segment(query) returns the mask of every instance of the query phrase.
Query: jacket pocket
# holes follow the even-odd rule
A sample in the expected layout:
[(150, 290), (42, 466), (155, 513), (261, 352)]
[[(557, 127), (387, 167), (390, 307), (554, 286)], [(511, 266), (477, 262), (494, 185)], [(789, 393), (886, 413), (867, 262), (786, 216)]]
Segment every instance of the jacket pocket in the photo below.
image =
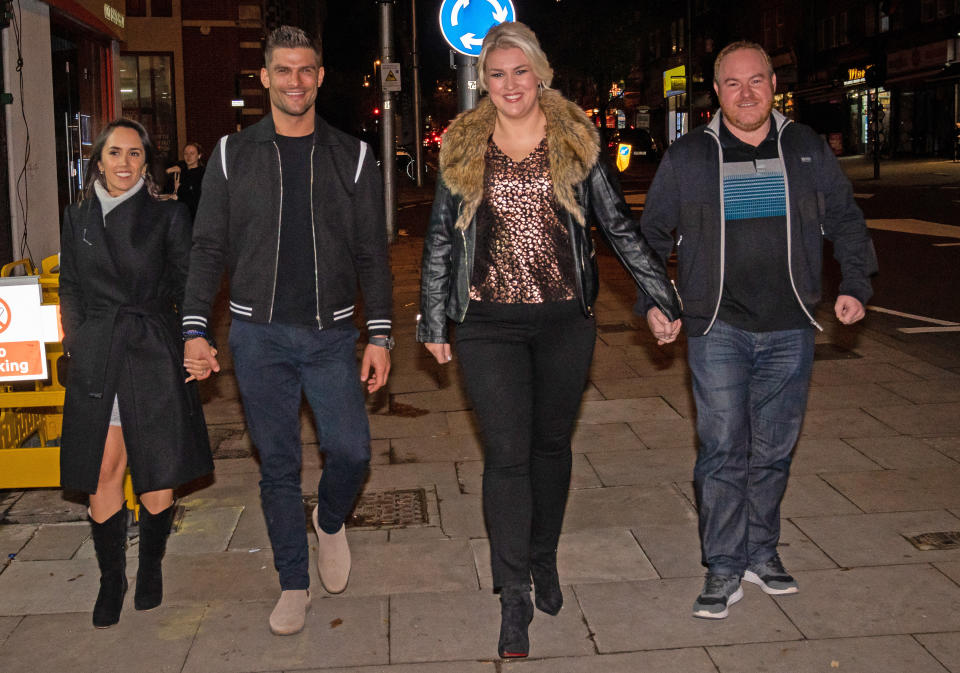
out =
[[(708, 227), (712, 211), (708, 204), (696, 203), (682, 203), (681, 208), (681, 221), (677, 230), (678, 236), (676, 247), (678, 270), (679, 292), (688, 306), (711, 296), (709, 284), (710, 270), (704, 266), (710, 264), (711, 249), (705, 235), (706, 227)], [(719, 259), (719, 249), (712, 251)]]

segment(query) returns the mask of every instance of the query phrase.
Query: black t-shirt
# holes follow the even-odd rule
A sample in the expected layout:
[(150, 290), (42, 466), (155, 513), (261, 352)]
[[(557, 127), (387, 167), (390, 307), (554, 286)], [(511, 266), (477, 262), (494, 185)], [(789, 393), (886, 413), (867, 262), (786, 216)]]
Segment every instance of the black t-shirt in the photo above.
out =
[(738, 139), (721, 122), (720, 139), (723, 151), (723, 185), (726, 234), (724, 280), (718, 318), (741, 329), (753, 332), (798, 329), (811, 326), (794, 293), (789, 276), (787, 245), (785, 176), (783, 163), (779, 155), (776, 129), (771, 120), (770, 133), (760, 145), (755, 147)]
[(280, 323), (316, 326), (317, 322), (317, 300), (315, 250), (310, 198), (311, 158), (313, 147), (313, 134), (302, 137), (277, 136), (276, 140), (280, 155), (282, 195), (278, 263), (272, 321)]
[(181, 161), (180, 183), (177, 192), (177, 199), (188, 206), (192, 218), (195, 218), (200, 198), (202, 181), (204, 173), (204, 168), (201, 164), (192, 169), (188, 168)]

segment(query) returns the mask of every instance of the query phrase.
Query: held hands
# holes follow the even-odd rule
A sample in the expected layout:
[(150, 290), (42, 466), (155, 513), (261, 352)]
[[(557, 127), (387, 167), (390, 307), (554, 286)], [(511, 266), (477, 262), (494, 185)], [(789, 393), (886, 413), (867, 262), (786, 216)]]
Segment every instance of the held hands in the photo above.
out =
[(862, 303), (854, 297), (847, 295), (839, 295), (835, 304), (835, 314), (837, 318), (842, 324), (849, 325), (861, 320), (865, 315), (865, 309)]
[(207, 340), (201, 337), (197, 337), (184, 342), (184, 367), (190, 376), (184, 382), (207, 379), (212, 373), (220, 371), (220, 366), (216, 358), (217, 350), (211, 347)]
[(367, 391), (371, 394), (386, 385), (391, 365), (389, 351), (384, 347), (371, 344), (366, 345), (361, 363), (360, 380), (367, 383)]
[(438, 363), (445, 364), (452, 360), (452, 351), (449, 343), (425, 343), (424, 345), (430, 353), (431, 353)]
[(647, 313), (647, 321), (651, 331), (657, 339), (657, 345), (660, 346), (675, 341), (679, 333), (682, 324), (680, 319), (671, 322), (658, 307), (653, 307)]

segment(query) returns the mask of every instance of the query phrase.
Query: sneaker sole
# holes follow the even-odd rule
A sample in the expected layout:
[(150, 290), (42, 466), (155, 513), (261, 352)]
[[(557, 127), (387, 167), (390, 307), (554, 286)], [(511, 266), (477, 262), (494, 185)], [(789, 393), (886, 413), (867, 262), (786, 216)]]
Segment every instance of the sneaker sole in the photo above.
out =
[(698, 610), (694, 610), (693, 615), (694, 617), (706, 619), (723, 619), (727, 617), (729, 613), (729, 607), (742, 599), (743, 595), (742, 587), (738, 587), (736, 591), (728, 598), (727, 605), (721, 612), (710, 612), (704, 609)]
[(795, 586), (784, 589), (779, 589), (772, 587), (764, 582), (757, 574), (749, 570), (744, 572), (743, 580), (753, 583), (761, 587), (762, 591), (769, 595), (786, 595), (798, 593), (799, 589)]

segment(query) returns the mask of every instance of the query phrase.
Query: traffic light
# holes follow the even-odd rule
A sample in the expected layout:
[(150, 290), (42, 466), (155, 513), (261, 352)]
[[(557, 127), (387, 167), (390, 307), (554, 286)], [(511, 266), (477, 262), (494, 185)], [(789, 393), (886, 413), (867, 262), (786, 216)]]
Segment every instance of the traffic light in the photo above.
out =
[(13, 0), (0, 0), (0, 29), (9, 27), (14, 17)]
[(372, 111), (373, 116), (378, 117), (380, 114), (380, 108), (378, 107), (374, 107)]

